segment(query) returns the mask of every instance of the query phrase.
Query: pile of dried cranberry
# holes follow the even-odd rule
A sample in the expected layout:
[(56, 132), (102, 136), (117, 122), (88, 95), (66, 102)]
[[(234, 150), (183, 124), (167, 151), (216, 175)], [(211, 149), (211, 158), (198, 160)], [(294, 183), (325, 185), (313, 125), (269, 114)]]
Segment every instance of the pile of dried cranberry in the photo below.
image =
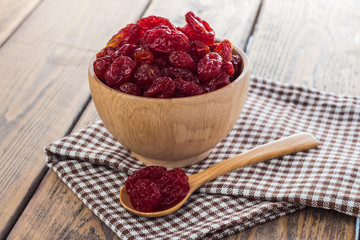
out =
[(241, 58), (237, 55), (232, 55), (233, 46), (229, 40), (223, 40), (218, 43), (215, 42), (215, 33), (208, 23), (198, 17), (192, 12), (188, 12), (185, 16), (187, 24), (182, 27), (175, 27), (168, 19), (157, 16), (151, 16), (140, 19), (134, 24), (129, 24), (118, 32), (96, 56), (97, 57), (93, 64), (94, 71), (98, 78), (110, 87), (125, 93), (139, 96), (165, 98), (193, 96), (213, 91), (227, 85), (240, 75), (242, 66)]
[(178, 168), (167, 171), (166, 167), (156, 166), (148, 166), (136, 172), (127, 179), (125, 183), (126, 190), (130, 197), (131, 202), (134, 208), (142, 212), (147, 212), (167, 209), (179, 202), (186, 196), (190, 189), (188, 182), (188, 178), (184, 170)]

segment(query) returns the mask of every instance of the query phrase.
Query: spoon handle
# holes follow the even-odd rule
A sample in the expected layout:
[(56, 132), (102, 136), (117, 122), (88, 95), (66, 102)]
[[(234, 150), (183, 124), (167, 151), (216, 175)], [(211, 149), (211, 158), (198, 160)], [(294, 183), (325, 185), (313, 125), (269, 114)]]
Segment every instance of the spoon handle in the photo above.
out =
[(317, 146), (318, 142), (313, 135), (309, 133), (304, 132), (296, 134), (262, 145), (240, 154), (219, 163), (203, 171), (193, 175), (189, 176), (189, 181), (193, 186), (194, 191), (205, 183), (233, 170), (246, 166), (261, 162), (270, 159), (289, 154), (313, 148)]

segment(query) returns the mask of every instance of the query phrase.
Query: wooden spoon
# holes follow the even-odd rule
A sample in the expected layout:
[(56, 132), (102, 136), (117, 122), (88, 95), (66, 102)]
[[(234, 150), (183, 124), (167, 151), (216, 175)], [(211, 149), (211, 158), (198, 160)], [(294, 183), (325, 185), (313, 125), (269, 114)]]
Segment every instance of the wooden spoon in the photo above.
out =
[(167, 215), (172, 213), (179, 209), (187, 200), (193, 192), (206, 183), (222, 175), (238, 168), (261, 162), (266, 160), (293, 153), (313, 148), (317, 146), (318, 142), (312, 134), (308, 133), (299, 133), (257, 147), (253, 149), (240, 154), (223, 161), (201, 172), (189, 176), (188, 179), (190, 187), (190, 190), (184, 199), (171, 208), (155, 212), (141, 212), (134, 209), (130, 201), (130, 198), (124, 186), (121, 188), (119, 196), (122, 206), (129, 211), (140, 216), (151, 217), (158, 217)]

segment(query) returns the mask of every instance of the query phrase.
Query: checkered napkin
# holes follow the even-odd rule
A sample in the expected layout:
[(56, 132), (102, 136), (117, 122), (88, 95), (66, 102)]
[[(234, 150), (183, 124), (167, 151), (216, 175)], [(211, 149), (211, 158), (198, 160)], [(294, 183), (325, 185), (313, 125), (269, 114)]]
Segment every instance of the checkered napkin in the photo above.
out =
[(98, 217), (103, 221), (122, 239), (218, 239), (296, 211), (307, 206), (331, 209), (353, 216), (360, 216), (360, 98), (330, 94), (290, 84), (283, 84), (264, 79), (252, 78), (246, 103), (241, 115), (233, 129), (226, 138), (217, 145), (206, 159), (184, 169), (189, 175), (205, 169), (223, 160), (257, 146), (282, 137), (304, 131), (312, 133), (320, 142), (318, 148), (281, 157), (236, 170), (205, 185), (196, 192), (180, 210), (168, 216), (150, 219), (133, 215), (122, 208), (118, 199), (119, 191), (128, 175), (145, 166), (132, 157), (129, 151), (113, 139), (101, 121), (53, 143), (45, 149), (47, 164)]

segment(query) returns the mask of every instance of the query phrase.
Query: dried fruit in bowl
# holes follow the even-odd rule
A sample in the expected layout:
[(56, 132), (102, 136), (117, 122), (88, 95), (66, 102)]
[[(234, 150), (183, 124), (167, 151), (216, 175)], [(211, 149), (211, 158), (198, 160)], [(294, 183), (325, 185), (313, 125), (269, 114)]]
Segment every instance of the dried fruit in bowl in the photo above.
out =
[(242, 61), (239, 55), (233, 55), (233, 46), (230, 40), (225, 39), (219, 42), (215, 42), (215, 32), (206, 21), (197, 16), (192, 11), (185, 14), (186, 25), (182, 26), (174, 26), (168, 19), (158, 16), (150, 16), (142, 18), (135, 23), (130, 23), (111, 38), (105, 47), (96, 55), (96, 59), (93, 64), (94, 72), (101, 81), (110, 87), (121, 92), (138, 96), (157, 98), (169, 98), (194, 96), (214, 91), (231, 83), (242, 73)]

